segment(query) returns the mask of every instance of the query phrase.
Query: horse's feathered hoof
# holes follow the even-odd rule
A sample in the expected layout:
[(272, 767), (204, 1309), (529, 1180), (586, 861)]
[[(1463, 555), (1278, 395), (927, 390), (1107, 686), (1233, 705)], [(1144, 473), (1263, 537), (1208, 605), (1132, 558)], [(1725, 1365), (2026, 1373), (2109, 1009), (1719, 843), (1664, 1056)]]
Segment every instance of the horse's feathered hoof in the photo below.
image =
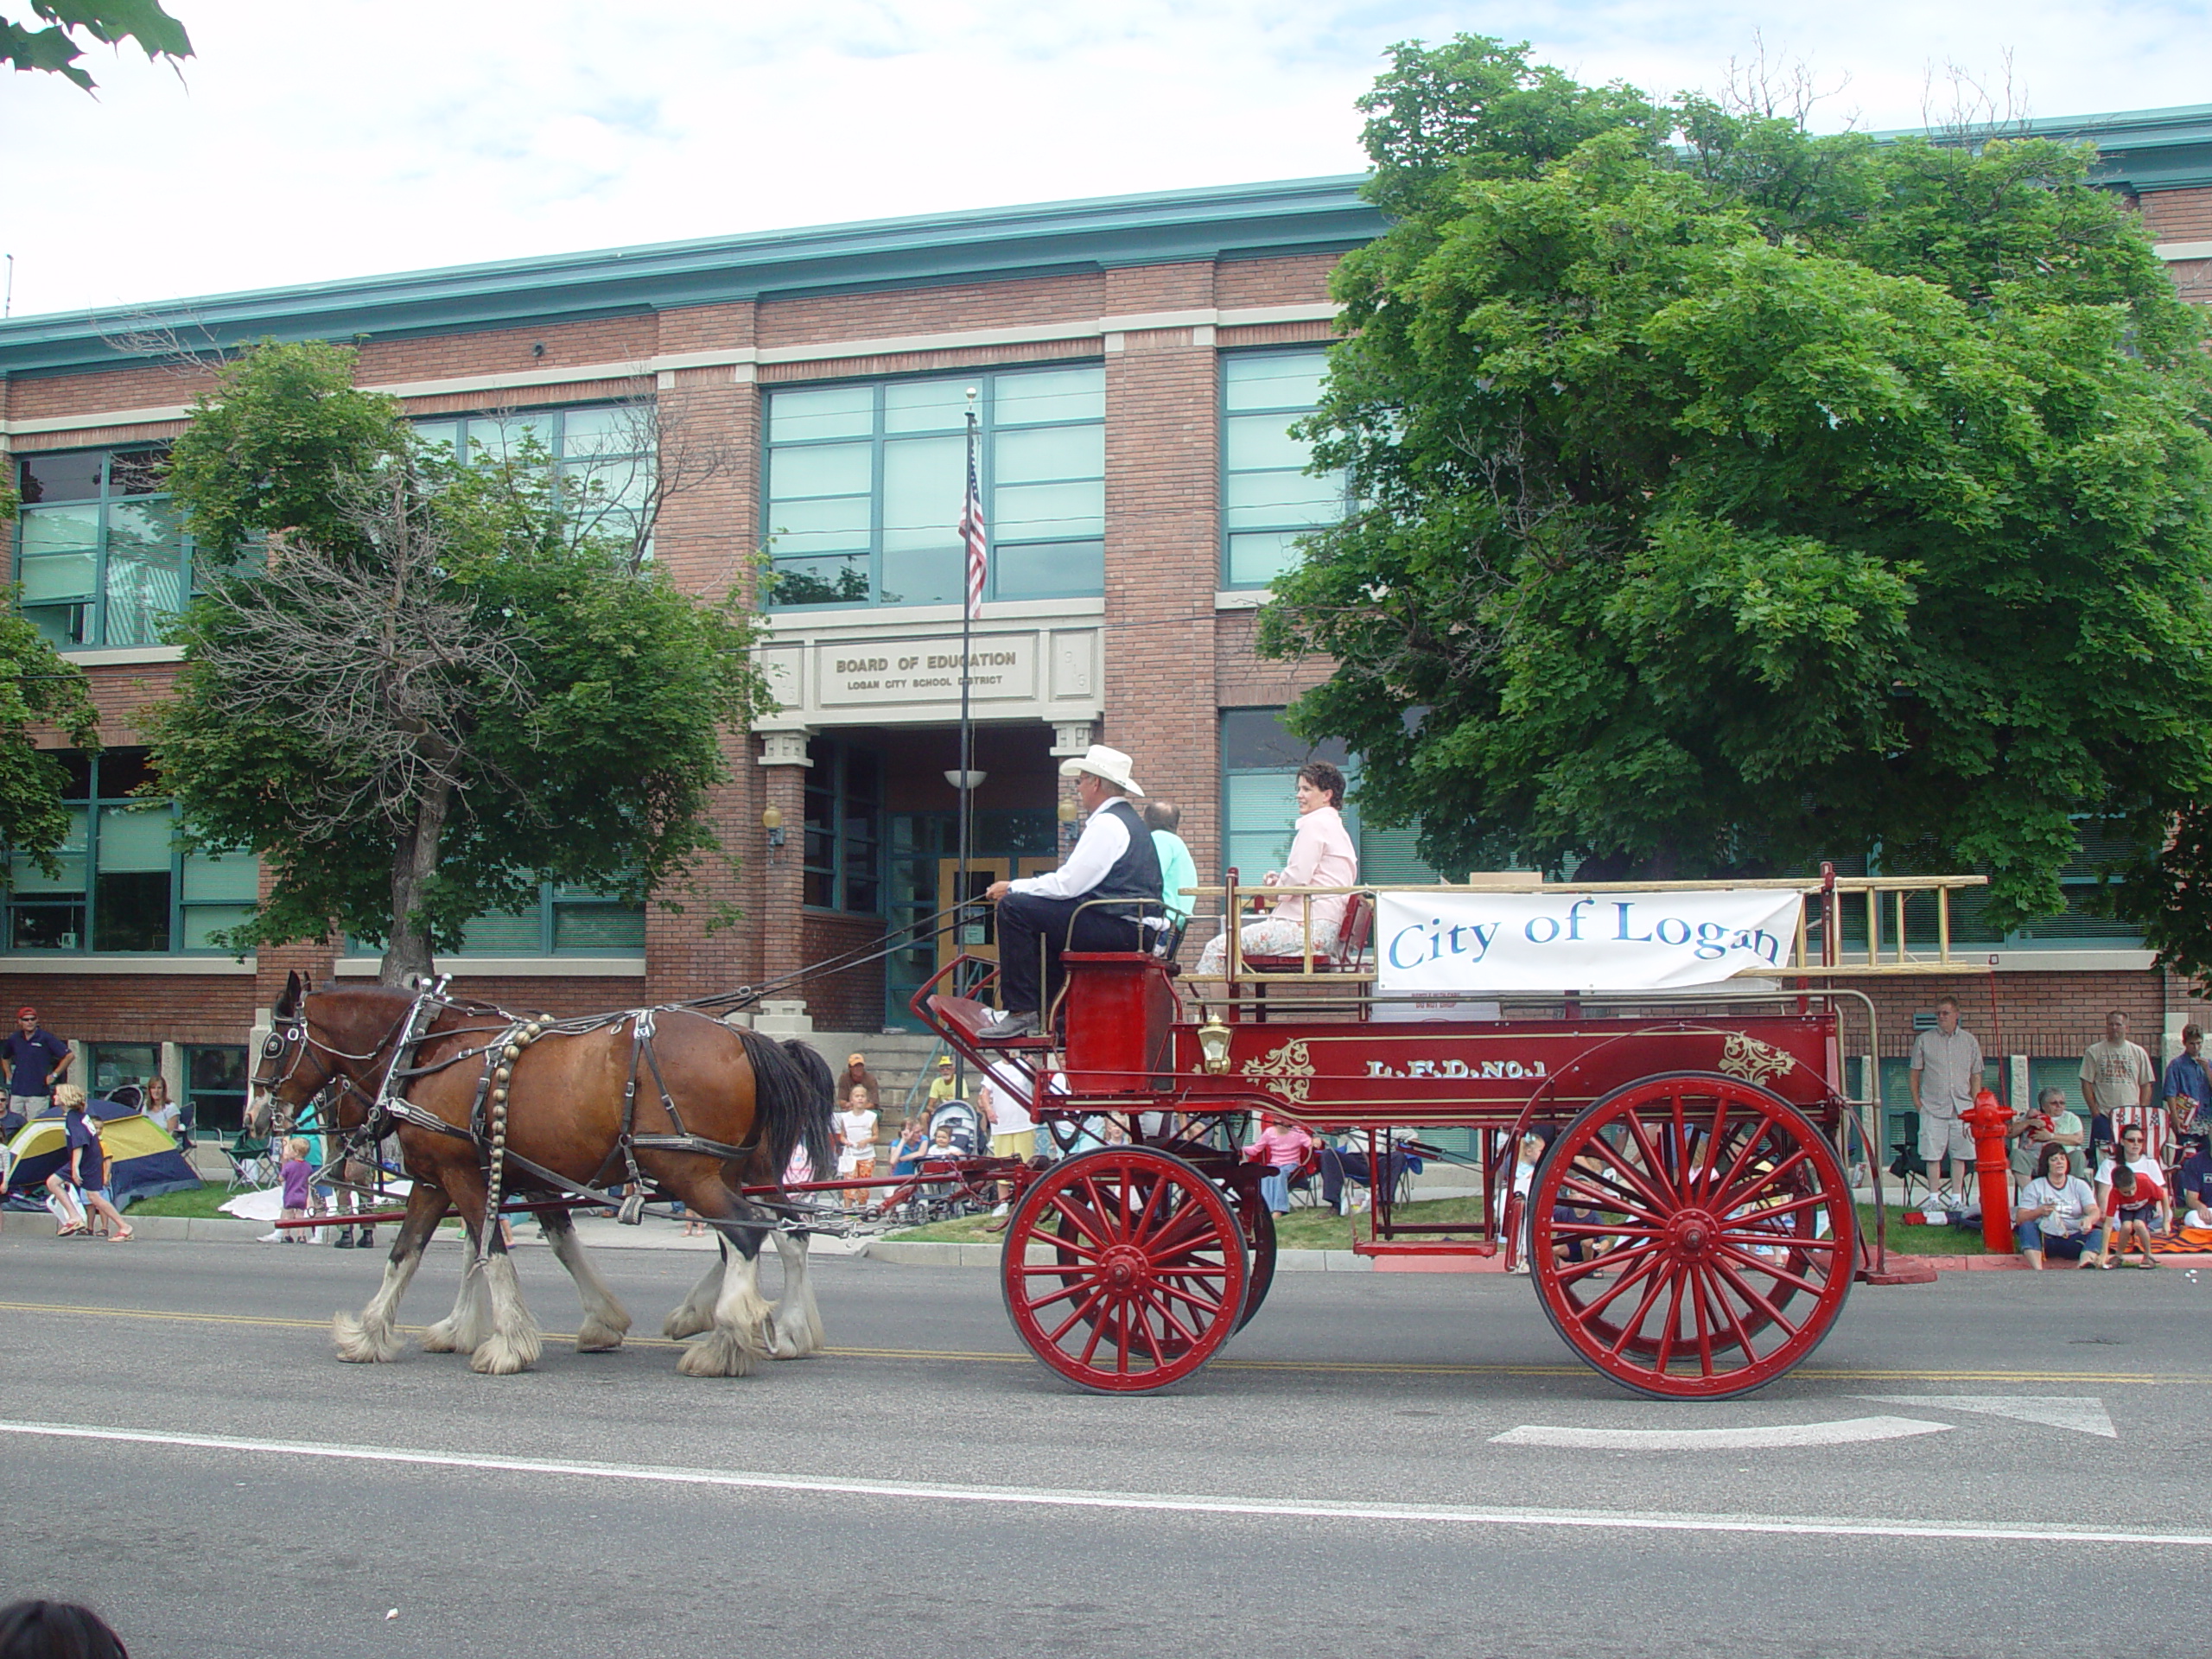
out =
[(347, 1363), (390, 1363), (400, 1356), (404, 1344), (397, 1331), (388, 1323), (372, 1328), (367, 1322), (353, 1315), (340, 1313), (334, 1317), (334, 1338), (338, 1357)]
[(496, 1332), (475, 1350), (470, 1358), (471, 1369), (479, 1374), (498, 1376), (518, 1374), (531, 1368), (541, 1355), (541, 1344), (535, 1332), (514, 1336)]
[(716, 1326), (687, 1349), (677, 1362), (680, 1375), (702, 1377), (742, 1376), (751, 1374), (756, 1355), (726, 1328)]
[(425, 1329), (421, 1338), (421, 1345), (425, 1351), (444, 1353), (455, 1351), (457, 1346), (453, 1332), (453, 1320), (449, 1318), (437, 1321)]
[(575, 1343), (577, 1352), (608, 1352), (619, 1350), (623, 1344), (631, 1323), (626, 1316), (620, 1323), (595, 1315), (588, 1315), (580, 1328)]

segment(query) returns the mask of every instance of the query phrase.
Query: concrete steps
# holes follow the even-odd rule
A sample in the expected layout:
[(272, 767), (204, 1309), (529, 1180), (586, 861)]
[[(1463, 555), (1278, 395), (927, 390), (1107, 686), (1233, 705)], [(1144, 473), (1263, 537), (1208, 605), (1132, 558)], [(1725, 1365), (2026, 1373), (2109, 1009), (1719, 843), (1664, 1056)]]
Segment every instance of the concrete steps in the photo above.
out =
[(878, 1080), (881, 1097), (880, 1133), (887, 1142), (896, 1134), (898, 1123), (910, 1108), (919, 1113), (932, 1060), (939, 1046), (937, 1039), (926, 1033), (844, 1033), (817, 1030), (805, 1039), (828, 1063), (834, 1076), (842, 1077), (850, 1054), (861, 1052)]

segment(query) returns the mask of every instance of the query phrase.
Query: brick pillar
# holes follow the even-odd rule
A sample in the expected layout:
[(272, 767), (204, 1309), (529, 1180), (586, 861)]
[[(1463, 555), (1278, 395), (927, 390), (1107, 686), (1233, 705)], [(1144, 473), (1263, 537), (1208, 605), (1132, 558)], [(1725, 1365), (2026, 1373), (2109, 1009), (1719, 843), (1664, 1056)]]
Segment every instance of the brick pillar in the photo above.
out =
[[(1204, 325), (1127, 333), (1107, 340), (1105, 742), (1132, 753), (1135, 775), (1153, 796), (1173, 800), (1184, 808), (1184, 836), (1195, 849), (1217, 844), (1218, 725), (1215, 695), (1214, 603), (1219, 567), (1217, 390), (1213, 329)], [(1109, 270), (1104, 310), (1110, 315), (1153, 315), (1213, 307), (1213, 267), (1208, 263)]]
[[(760, 982), (766, 982), (804, 968), (803, 862), (807, 730), (801, 728), (765, 734), (758, 766), (764, 803), (781, 812), (782, 847), (763, 847), (761, 863)], [(804, 1008), (804, 986), (774, 994), (766, 1007), (767, 1022), (761, 1027), (790, 1035), (810, 1027), (798, 1017)], [(765, 844), (767, 836), (757, 823), (751, 832)], [(773, 1004), (792, 1005), (779, 1010)]]

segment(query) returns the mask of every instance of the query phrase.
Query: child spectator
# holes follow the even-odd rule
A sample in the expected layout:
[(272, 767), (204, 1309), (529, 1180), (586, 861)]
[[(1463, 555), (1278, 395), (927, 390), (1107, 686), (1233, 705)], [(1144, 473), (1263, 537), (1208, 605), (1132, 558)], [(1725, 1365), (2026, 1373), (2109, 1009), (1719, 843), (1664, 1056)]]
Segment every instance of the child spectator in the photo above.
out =
[[(848, 1092), (845, 1109), (835, 1116), (839, 1146), (837, 1175), (840, 1180), (866, 1180), (874, 1178), (875, 1160), (875, 1138), (879, 1117), (868, 1089), (855, 1083)], [(864, 1193), (852, 1192), (840, 1194), (841, 1202), (847, 1207), (856, 1207), (865, 1200)]]
[(1289, 1206), (1288, 1180), (1302, 1166), (1314, 1146), (1313, 1135), (1300, 1125), (1263, 1119), (1260, 1131), (1243, 1152), (1243, 1160), (1257, 1162), (1267, 1168), (1261, 1185), (1262, 1198), (1274, 1216), (1287, 1215)]
[(106, 1162), (97, 1122), (89, 1116), (82, 1090), (74, 1084), (58, 1084), (54, 1098), (65, 1109), (69, 1179), (80, 1195), (85, 1206), (108, 1224), (111, 1243), (130, 1242), (136, 1235), (108, 1198)]
[(2125, 1255), (2131, 1238), (2139, 1245), (2144, 1269), (2158, 1266), (2152, 1253), (2152, 1231), (2166, 1231), (2171, 1215), (2163, 1169), (2156, 1159), (2145, 1154), (2146, 1132), (2141, 1122), (2126, 1122), (2120, 1131), (2120, 1162), (2107, 1160), (2097, 1173), (2097, 1200), (2111, 1220), (2102, 1266), (2126, 1265)]
[[(295, 1136), (285, 1141), (279, 1170), (282, 1192), (282, 1219), (288, 1221), (307, 1220), (310, 1198), (308, 1144), (305, 1139)], [(306, 1243), (302, 1229), (282, 1229), (283, 1243)]]
[(2103, 1212), (2088, 1183), (2072, 1175), (2071, 1156), (2065, 1147), (2047, 1142), (2039, 1158), (2036, 1174), (2024, 1186), (2013, 1216), (2017, 1248), (2036, 1270), (2044, 1270), (2046, 1257), (2075, 1262), (2086, 1269), (2101, 1265), (2095, 1231)]
[(920, 1160), (929, 1143), (927, 1128), (920, 1119), (909, 1116), (901, 1122), (898, 1135), (891, 1149), (891, 1172), (893, 1176), (901, 1178), (912, 1175), (918, 1167)]

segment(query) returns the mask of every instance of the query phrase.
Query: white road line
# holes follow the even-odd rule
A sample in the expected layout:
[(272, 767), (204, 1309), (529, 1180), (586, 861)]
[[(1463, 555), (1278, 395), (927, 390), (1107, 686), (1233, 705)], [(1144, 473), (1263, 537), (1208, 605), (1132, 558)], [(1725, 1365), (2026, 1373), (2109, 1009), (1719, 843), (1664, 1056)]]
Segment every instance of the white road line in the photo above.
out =
[(1727, 1451), (1821, 1446), (1888, 1440), (1949, 1431), (1948, 1424), (1885, 1415), (1807, 1424), (1700, 1429), (1624, 1429), (1524, 1425), (1491, 1437), (1491, 1444), (1619, 1451)]
[(1993, 1415), (2107, 1438), (2119, 1436), (2100, 1397), (1959, 1395), (1861, 1395), (1855, 1397), (1875, 1402)]
[(1878, 1517), (1836, 1518), (1368, 1503), (929, 1484), (531, 1459), (0, 1420), (0, 1434), (373, 1463), (664, 1484), (980, 1504), (1255, 1517), (1566, 1529), (2059, 1543), (2164, 1544), (2212, 1548), (2212, 1534), (2078, 1529), (2058, 1527), (1968, 1527)]

